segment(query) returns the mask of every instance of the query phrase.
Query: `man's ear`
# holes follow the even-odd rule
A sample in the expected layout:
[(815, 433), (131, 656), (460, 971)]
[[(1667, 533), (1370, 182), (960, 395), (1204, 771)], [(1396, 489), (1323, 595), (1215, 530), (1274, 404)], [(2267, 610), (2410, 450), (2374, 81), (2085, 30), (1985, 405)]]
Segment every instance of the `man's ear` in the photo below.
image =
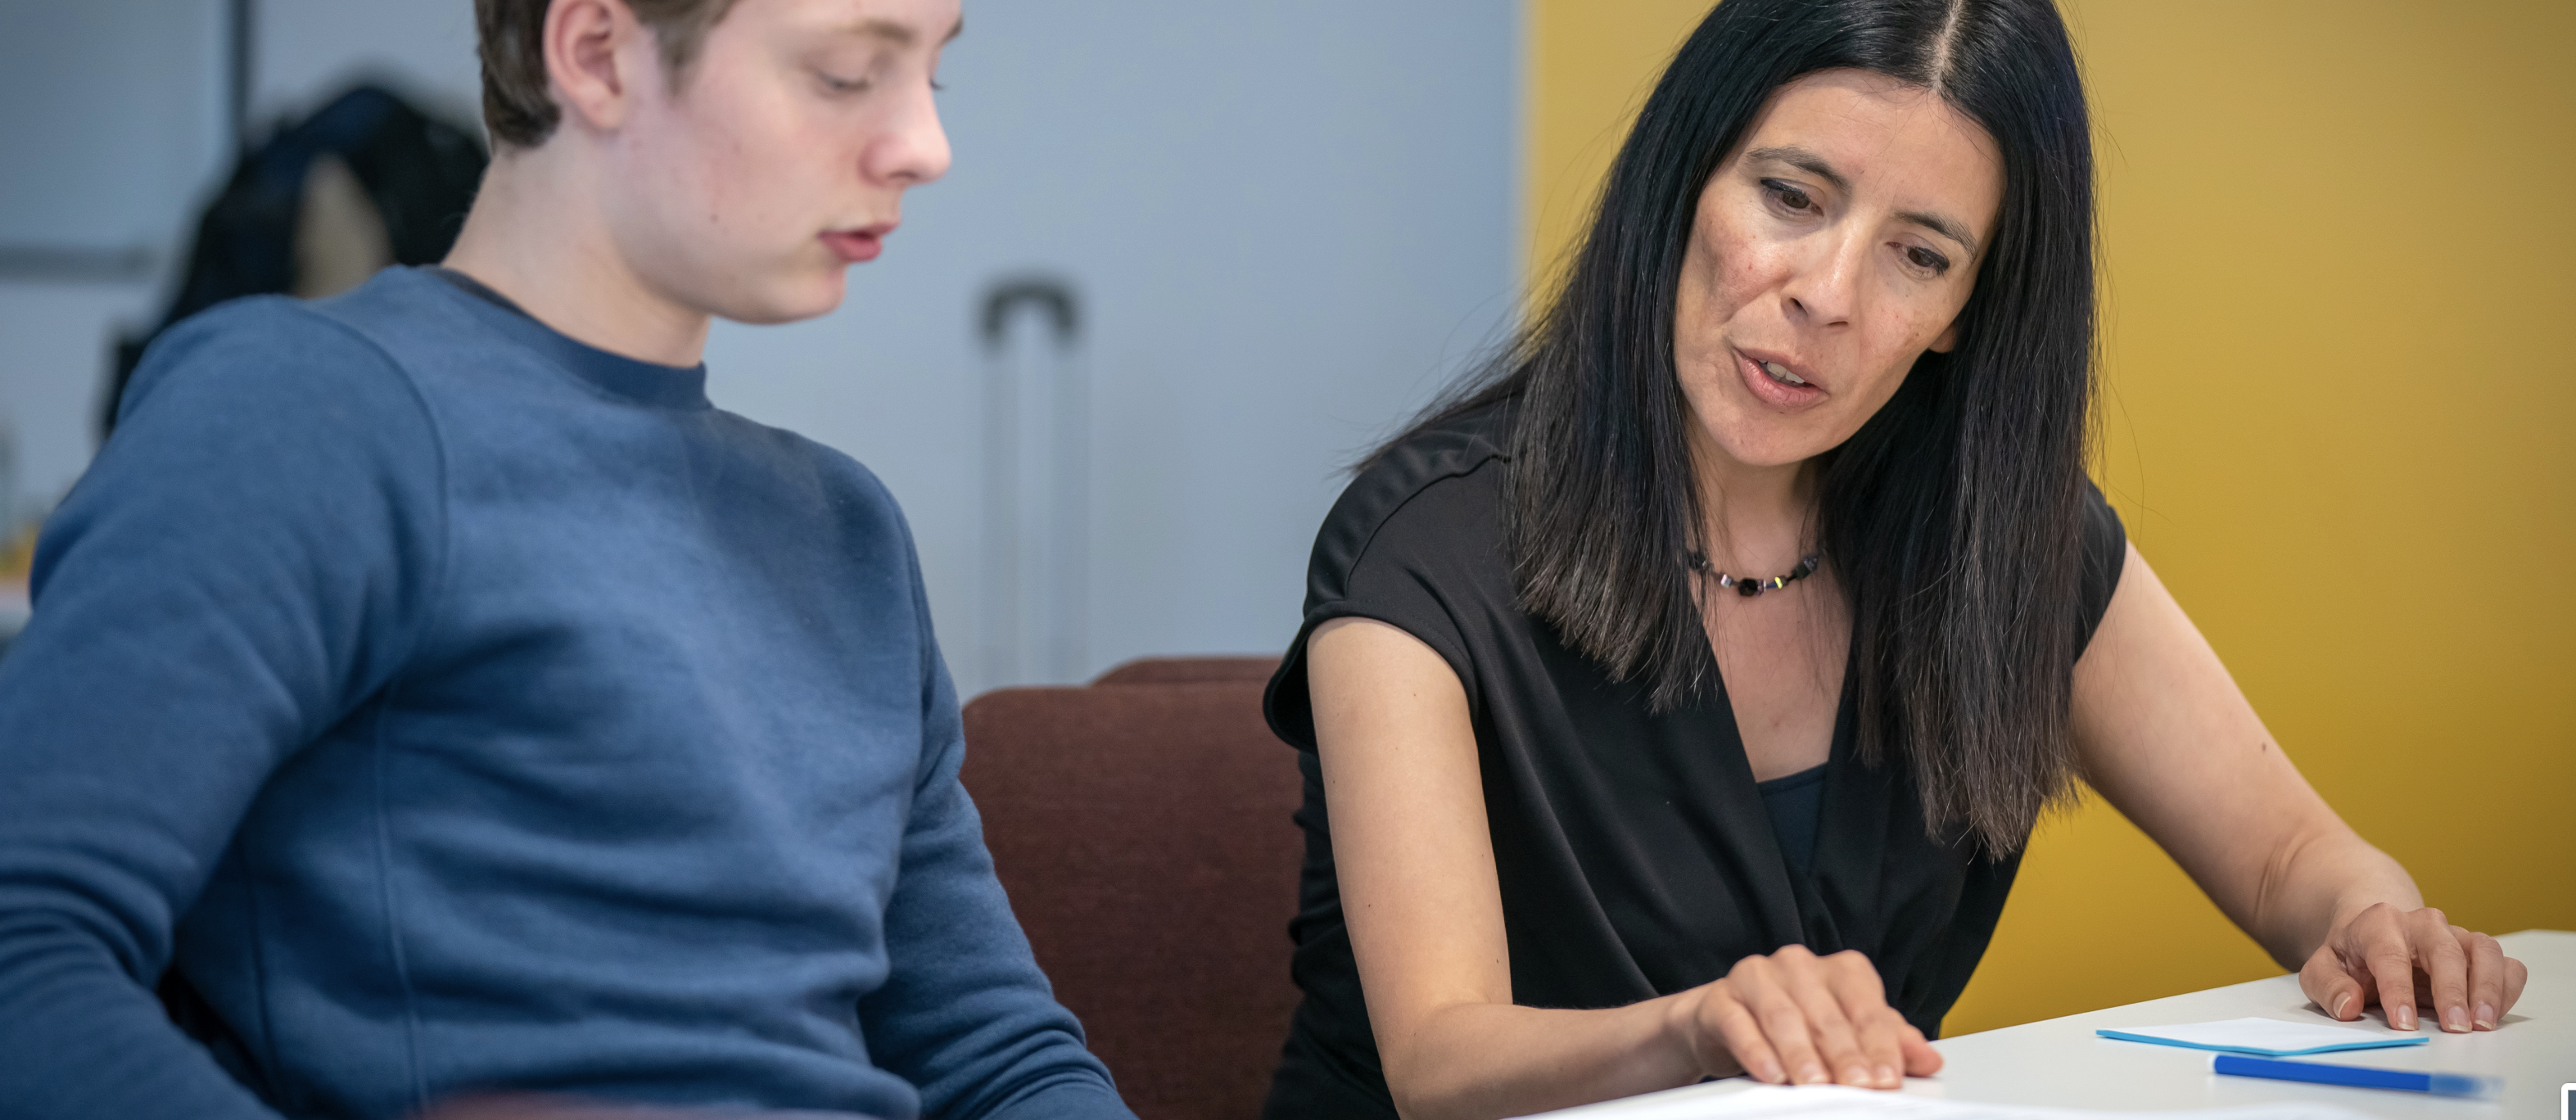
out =
[(648, 74), (637, 66), (638, 56), (651, 54), (651, 40), (623, 0), (553, 0), (544, 19), (542, 47), (552, 93), (571, 122), (592, 131), (612, 131), (625, 122)]

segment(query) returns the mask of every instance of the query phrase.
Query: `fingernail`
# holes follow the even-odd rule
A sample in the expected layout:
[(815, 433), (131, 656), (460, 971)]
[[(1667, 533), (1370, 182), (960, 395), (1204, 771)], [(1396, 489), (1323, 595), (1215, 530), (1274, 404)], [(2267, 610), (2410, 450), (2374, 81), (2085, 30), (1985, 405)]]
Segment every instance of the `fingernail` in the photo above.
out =
[(2416, 1014), (2411, 1006), (2400, 1006), (2394, 1016), (2394, 1025), (2397, 1029), (2411, 1031), (2417, 1028)]
[(2475, 1020), (2476, 1025), (2480, 1028), (2490, 1030), (2496, 1029), (2496, 1022), (2497, 1014), (2492, 1006), (2482, 1002), (2477, 1009)]
[(2337, 1001), (2331, 1015), (2338, 1020), (2346, 1018), (2353, 1004), (2354, 997), (2348, 994)]
[(2442, 1028), (2447, 1032), (2456, 1033), (2463, 1033), (2470, 1030), (2467, 1010), (2463, 1007), (2455, 1005), (2444, 1009), (2441, 1013)]
[(1778, 1063), (1765, 1060), (1757, 1072), (1759, 1079), (1769, 1083), (1779, 1083), (1785, 1081), (1784, 1074), (1782, 1068)]
[(1886, 1065), (1882, 1065), (1877, 1068), (1876, 1074), (1878, 1083), (1883, 1086), (1894, 1087), (1901, 1084), (1901, 1077), (1894, 1067)]
[(1802, 1067), (1799, 1078), (1800, 1084), (1824, 1084), (1830, 1081), (1822, 1066), (1811, 1063)]

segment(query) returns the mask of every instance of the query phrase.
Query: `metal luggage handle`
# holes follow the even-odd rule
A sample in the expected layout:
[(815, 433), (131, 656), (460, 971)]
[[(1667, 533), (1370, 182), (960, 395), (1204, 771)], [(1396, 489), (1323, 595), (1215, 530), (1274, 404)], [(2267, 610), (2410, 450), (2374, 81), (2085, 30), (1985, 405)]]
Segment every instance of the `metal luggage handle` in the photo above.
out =
[[(1068, 683), (1080, 679), (1087, 654), (1089, 393), (1077, 352), (1081, 331), (1080, 303), (1070, 282), (1044, 275), (1020, 275), (996, 281), (981, 298), (978, 325), (985, 361), (984, 409), (981, 646), (974, 689), (1033, 683)], [(1054, 359), (1052, 380), (1039, 382), (1035, 370), (1016, 370), (1008, 346), (1011, 322), (1030, 311), (1043, 317)], [(1043, 441), (1044, 460), (1023, 463), (1023, 440)], [(1036, 401), (1040, 392), (1052, 416), (1023, 415)]]

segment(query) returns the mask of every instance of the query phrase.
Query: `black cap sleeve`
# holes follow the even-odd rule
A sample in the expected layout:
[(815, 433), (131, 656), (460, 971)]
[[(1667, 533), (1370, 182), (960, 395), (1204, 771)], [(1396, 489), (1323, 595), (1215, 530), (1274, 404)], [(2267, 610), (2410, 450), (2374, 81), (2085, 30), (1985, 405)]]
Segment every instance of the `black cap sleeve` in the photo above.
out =
[(2124, 568), (2127, 542), (2123, 524), (2097, 487), (2088, 479), (2085, 484), (2081, 518), (2080, 629), (2076, 652), (2080, 657), (2105, 615)]
[(1338, 617), (1365, 617), (1396, 626), (1437, 651), (1457, 675), (1473, 705), (1480, 691), (1468, 633), (1512, 601), (1508, 562), (1503, 553), (1500, 508), (1505, 461), (1485, 434), (1491, 426), (1485, 415), (1473, 414), (1451, 424), (1430, 428), (1393, 448), (1354, 479), (1320, 529), (1310, 563), (1304, 619), (1265, 695), (1265, 713), (1274, 732), (1302, 751), (1317, 749), (1305, 667), (1307, 643), (1317, 627)]

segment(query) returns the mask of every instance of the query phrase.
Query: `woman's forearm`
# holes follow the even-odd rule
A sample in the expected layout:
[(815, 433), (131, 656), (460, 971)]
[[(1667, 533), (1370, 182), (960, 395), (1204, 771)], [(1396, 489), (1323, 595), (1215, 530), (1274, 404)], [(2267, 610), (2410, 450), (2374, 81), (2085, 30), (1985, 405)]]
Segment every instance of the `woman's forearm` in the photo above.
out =
[(2075, 668), (2072, 715), (2089, 782), (2171, 854), (2226, 913), (2285, 967), (2298, 970), (2341, 920), (2381, 901), (2408, 910), (2422, 905), (2412, 880), (2397, 863), (2356, 835), (2301, 776), (2203, 637), (2132, 545), (2107, 612)]
[(1411, 1119), (1514, 1116), (1688, 1083), (1698, 1077), (1690, 1049), (1670, 1031), (1666, 1011), (1680, 996), (1597, 1010), (1535, 1009), (1513, 1005), (1509, 946), (1479, 767), (1480, 753), (1463, 685), (1446, 660), (1419, 639), (1382, 621), (1350, 617), (1325, 623), (1310, 638), (1308, 673), (1341, 898), (1383, 1072), (1399, 1113)]
[(1684, 1033), (1690, 1021), (1686, 1004), (1695, 994), (1687, 992), (1618, 1008), (1590, 1010), (1534, 1008), (1492, 1003), (1462, 1003), (1417, 1016), (1409, 1038), (1380, 1037), (1380, 1056), (1398, 1112), (1409, 1120), (1484, 1120), (1577, 1105), (1692, 1083), (1704, 1075)]

